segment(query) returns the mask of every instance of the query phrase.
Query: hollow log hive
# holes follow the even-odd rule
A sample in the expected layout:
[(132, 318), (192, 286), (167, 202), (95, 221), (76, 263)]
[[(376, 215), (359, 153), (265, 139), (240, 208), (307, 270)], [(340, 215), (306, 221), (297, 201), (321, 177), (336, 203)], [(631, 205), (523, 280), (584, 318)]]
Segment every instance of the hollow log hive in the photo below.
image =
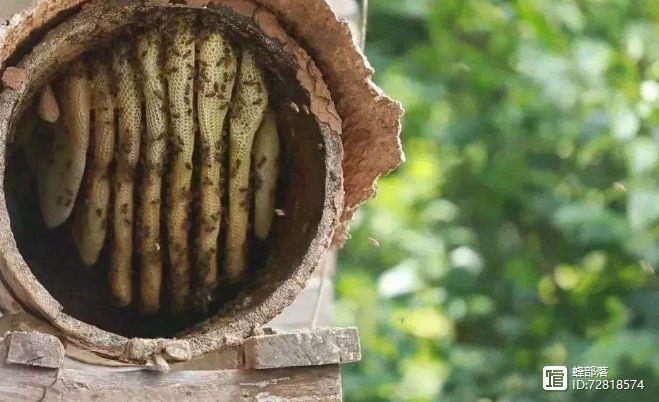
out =
[[(353, 43), (347, 25), (338, 22), (324, 0), (146, 0), (42, 0), (33, 9), (0, 31), (0, 69), (3, 79), (0, 106), (0, 171), (4, 201), (0, 205), (0, 256), (0, 287), (7, 289), (18, 302), (83, 349), (112, 360), (143, 362), (155, 354), (180, 361), (180, 353), (165, 350), (188, 350), (191, 358), (240, 342), (290, 304), (303, 287), (327, 248), (342, 243), (356, 206), (372, 196), (376, 179), (396, 167), (402, 158), (399, 139), (401, 108), (370, 82), (372, 72)], [(182, 341), (153, 341), (175, 335)]]
[[(265, 74), (250, 50), (234, 47), (217, 27), (205, 26), (203, 19), (192, 13), (175, 13), (151, 22), (106, 48), (86, 53), (69, 63), (59, 79), (47, 83), (36, 102), (44, 110), (62, 110), (61, 118), (53, 119), (51, 113), (40, 112), (43, 124), (27, 134), (22, 146), (28, 160), (33, 161), (43, 219), (49, 230), (62, 225), (71, 217), (73, 236), (81, 259), (88, 267), (96, 264), (106, 241), (112, 240), (110, 279), (111, 294), (116, 304), (125, 308), (133, 303), (133, 258), (139, 260), (139, 307), (144, 314), (153, 314), (159, 310), (163, 275), (163, 254), (168, 254), (171, 310), (176, 313), (184, 313), (190, 304), (205, 310), (218, 280), (218, 249), (224, 249), (225, 267), (230, 281), (239, 281), (246, 273), (249, 229), (254, 226), (256, 238), (266, 241), (275, 213), (280, 145), (277, 125), (272, 111), (268, 111), (268, 91), (265, 84)], [(223, 223), (227, 225), (225, 240), (219, 236)]]

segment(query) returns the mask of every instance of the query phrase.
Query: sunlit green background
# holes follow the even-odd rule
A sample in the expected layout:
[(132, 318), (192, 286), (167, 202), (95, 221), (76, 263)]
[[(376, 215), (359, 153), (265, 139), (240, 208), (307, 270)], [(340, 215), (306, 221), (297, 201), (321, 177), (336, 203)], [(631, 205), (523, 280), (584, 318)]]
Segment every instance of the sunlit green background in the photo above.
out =
[[(344, 368), (345, 398), (349, 401), (411, 400), (416, 401), (650, 401), (659, 394), (659, 284), (655, 272), (659, 259), (659, 0), (370, 0), (367, 53), (377, 72), (376, 81), (406, 108), (403, 139), (408, 161), (394, 174), (380, 181), (378, 197), (361, 209), (339, 263), (337, 325), (358, 325), (364, 350), (364, 362)], [(610, 378), (646, 379), (644, 392), (542, 392), (541, 371), (544, 365), (608, 365)]]

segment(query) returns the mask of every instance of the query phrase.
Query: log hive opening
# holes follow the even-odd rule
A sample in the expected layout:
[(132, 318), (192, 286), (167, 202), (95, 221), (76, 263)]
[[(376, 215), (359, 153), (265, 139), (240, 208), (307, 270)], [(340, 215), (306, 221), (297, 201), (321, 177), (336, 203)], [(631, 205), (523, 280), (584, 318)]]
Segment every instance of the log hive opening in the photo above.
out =
[(0, 220), (8, 234), (2, 241), (5, 268), (0, 278), (24, 307), (53, 324), (73, 342), (101, 355), (126, 361), (145, 360), (127, 351), (127, 337), (158, 338), (181, 336), (190, 342), (193, 357), (232, 343), (267, 322), (293, 301), (331, 242), (343, 209), (341, 122), (323, 77), (308, 54), (280, 26), (275, 15), (249, 1), (219, 0), (200, 8), (163, 1), (95, 0), (60, 16), (57, 24), (34, 36), (12, 56), (12, 63), (26, 75), (19, 86), (6, 86), (0, 95), (0, 138), (4, 171), (2, 176), (7, 219)]

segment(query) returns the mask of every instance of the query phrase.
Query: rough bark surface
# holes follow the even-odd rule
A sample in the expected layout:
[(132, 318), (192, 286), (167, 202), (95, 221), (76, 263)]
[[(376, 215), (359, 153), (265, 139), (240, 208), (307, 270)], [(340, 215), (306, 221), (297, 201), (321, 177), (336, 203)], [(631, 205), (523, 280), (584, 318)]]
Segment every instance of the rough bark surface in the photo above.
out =
[(13, 67), (9, 67), (3, 72), (1, 82), (2, 80), (3, 85), (16, 90), (20, 89), (24, 83), (26, 78), (25, 70), (19, 68)]

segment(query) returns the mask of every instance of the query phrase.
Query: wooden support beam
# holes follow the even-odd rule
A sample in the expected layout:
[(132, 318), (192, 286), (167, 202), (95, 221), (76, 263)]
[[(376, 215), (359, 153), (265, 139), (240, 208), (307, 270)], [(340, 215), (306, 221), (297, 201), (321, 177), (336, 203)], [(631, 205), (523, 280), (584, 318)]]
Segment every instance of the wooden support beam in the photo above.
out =
[(165, 375), (143, 371), (127, 371), (110, 373), (106, 371), (69, 369), (51, 370), (36, 369), (23, 366), (14, 366), (0, 363), (0, 401), (81, 401), (85, 400), (104, 401), (142, 401), (165, 400), (208, 401), (247, 401), (294, 400), (317, 401), (341, 401), (341, 381), (339, 365), (335, 365), (307, 368), (291, 368), (272, 370), (241, 370), (189, 371), (172, 373)]
[(248, 339), (245, 344), (219, 351), (215, 361), (202, 369), (193, 362), (173, 366), (174, 371), (166, 374), (151, 372), (135, 366), (112, 368), (81, 364), (77, 367), (62, 366), (64, 348), (57, 337), (37, 332), (10, 332), (5, 340), (6, 348), (0, 343), (0, 401), (53, 401), (76, 400), (112, 401), (183, 400), (189, 401), (279, 400), (341, 401), (341, 378), (339, 364), (358, 361), (361, 355), (357, 330), (353, 328), (330, 328), (279, 334), (259, 335)]

